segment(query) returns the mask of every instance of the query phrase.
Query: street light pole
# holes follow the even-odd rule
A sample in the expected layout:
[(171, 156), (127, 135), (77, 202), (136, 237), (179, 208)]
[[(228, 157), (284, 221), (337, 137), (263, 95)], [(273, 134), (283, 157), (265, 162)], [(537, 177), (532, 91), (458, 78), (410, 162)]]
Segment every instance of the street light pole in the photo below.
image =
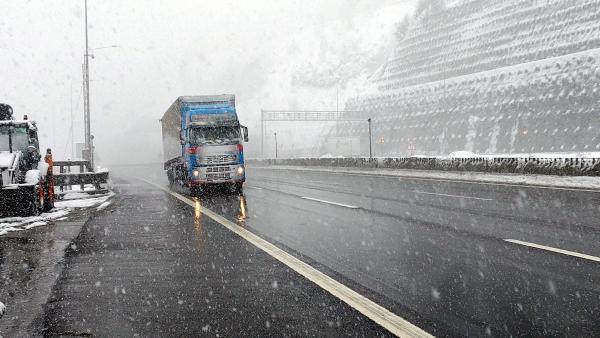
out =
[(275, 141), (275, 157), (277, 160), (278, 156), (278, 149), (277, 136), (277, 132), (274, 133)]
[(261, 141), (260, 139), (261, 145), (260, 143), (261, 148), (260, 149), (260, 153), (261, 159), (264, 159), (265, 158), (264, 151), (264, 145), (265, 129), (266, 129), (264, 117), (264, 110), (261, 109), (260, 133)]
[(372, 119), (370, 118), (366, 121), (368, 121), (369, 133), (369, 158), (372, 159), (372, 127), (371, 129)]
[(83, 158), (90, 161), (90, 165), (93, 170), (94, 165), (93, 146), (91, 140), (91, 133), (90, 110), (90, 99), (89, 76), (89, 58), (88, 27), (88, 19), (87, 0), (84, 1), (85, 13), (85, 47), (83, 77), (84, 75), (84, 117), (85, 141), (86, 157), (88, 158)]

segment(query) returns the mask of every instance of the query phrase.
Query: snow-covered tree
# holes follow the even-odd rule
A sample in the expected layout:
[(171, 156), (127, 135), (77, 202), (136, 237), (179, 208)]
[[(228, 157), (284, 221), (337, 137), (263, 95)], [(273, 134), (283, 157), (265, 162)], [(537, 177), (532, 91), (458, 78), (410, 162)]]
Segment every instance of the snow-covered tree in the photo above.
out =
[(403, 20), (398, 23), (396, 27), (396, 37), (398, 41), (402, 41), (406, 35), (408, 31), (409, 27), (411, 23), (411, 19), (409, 15), (406, 15), (403, 19)]
[(446, 0), (420, 0), (417, 6), (415, 13), (415, 17), (428, 16), (440, 12), (446, 8)]

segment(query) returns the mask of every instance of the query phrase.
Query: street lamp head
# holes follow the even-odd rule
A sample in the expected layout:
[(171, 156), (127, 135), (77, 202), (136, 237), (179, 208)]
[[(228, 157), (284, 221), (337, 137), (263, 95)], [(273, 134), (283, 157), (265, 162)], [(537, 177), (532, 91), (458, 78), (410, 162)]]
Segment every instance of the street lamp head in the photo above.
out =
[(122, 46), (116, 45), (107, 45), (109, 46), (104, 46), (93, 48), (88, 49), (91, 51), (96, 50), (112, 48), (119, 48)]

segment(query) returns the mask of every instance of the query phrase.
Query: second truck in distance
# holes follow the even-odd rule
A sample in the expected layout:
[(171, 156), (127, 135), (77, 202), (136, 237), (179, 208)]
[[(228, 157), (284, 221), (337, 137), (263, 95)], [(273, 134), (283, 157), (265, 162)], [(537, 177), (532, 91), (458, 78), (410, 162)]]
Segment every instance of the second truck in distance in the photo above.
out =
[(210, 184), (231, 184), (240, 192), (245, 181), (245, 172), (243, 143), (248, 141), (248, 129), (240, 124), (236, 111), (234, 95), (212, 95), (210, 96), (183, 96), (178, 98), (165, 113), (161, 119), (163, 140), (164, 164), (168, 179), (171, 184), (178, 183), (189, 187), (192, 193), (196, 193), (203, 187)]

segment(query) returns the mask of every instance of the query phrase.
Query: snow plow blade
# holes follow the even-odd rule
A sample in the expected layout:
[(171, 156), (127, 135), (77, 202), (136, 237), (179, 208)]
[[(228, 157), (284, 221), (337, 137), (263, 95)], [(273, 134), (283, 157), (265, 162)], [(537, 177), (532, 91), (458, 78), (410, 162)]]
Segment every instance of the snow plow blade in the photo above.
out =
[(39, 210), (36, 203), (37, 201), (36, 186), (30, 185), (24, 186), (5, 187), (0, 190), (0, 217), (32, 216), (38, 214)]

